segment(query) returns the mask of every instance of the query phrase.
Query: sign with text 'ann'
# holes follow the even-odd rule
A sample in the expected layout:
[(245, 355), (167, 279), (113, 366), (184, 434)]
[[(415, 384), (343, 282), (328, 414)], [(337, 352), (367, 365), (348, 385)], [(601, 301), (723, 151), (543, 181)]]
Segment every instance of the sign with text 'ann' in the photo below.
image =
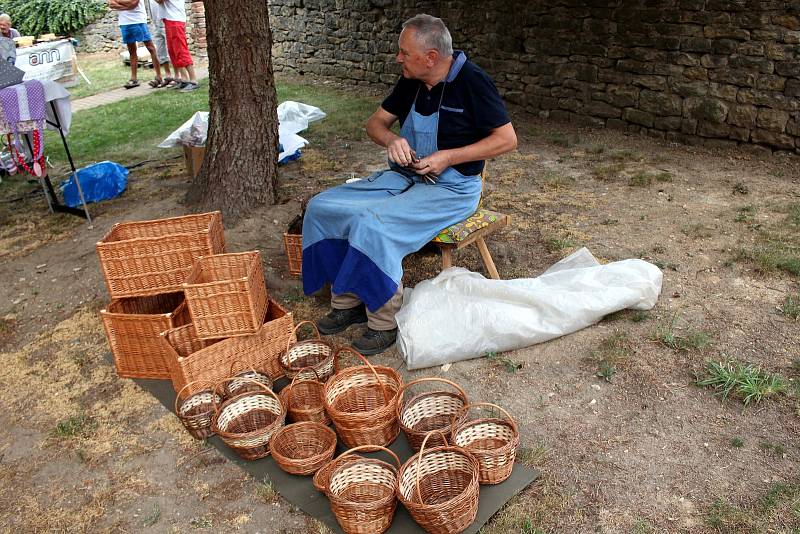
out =
[(58, 82), (67, 87), (77, 84), (77, 71), (75, 61), (75, 51), (70, 40), (64, 39), (55, 41), (40, 43), (30, 47), (18, 48), (15, 66), (19, 68), (25, 72), (24, 80), (52, 80)]

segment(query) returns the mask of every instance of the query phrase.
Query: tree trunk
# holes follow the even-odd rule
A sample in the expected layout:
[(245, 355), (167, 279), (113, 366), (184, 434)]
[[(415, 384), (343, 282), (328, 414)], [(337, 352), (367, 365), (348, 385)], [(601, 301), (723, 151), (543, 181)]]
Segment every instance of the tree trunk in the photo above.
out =
[(202, 211), (221, 210), (226, 221), (232, 222), (254, 207), (268, 203), (275, 203), (275, 193), (278, 140), (277, 100), (271, 58), (272, 39), (266, 1), (246, 0), (205, 0), (206, 29), (209, 60), (209, 126), (204, 163), (199, 174), (193, 181), (187, 194), (187, 203)]

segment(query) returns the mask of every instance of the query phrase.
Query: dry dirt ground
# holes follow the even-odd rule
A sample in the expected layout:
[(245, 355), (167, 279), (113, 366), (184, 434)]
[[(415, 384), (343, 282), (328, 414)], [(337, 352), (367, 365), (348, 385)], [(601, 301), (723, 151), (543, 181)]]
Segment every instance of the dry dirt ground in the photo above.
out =
[[(646, 313), (622, 312), (580, 332), (522, 350), (408, 374), (394, 350), (374, 360), (401, 368), (406, 376), (442, 375), (463, 385), (469, 395), (503, 405), (518, 419), (522, 438), (522, 460), (543, 470), (542, 478), (516, 498), (485, 527), (485, 532), (796, 532), (800, 525), (798, 374), (800, 331), (785, 299), (798, 293), (800, 245), (800, 165), (796, 157), (671, 145), (618, 132), (586, 130), (521, 116), (516, 122), (521, 141), (519, 151), (491, 163), (484, 203), (513, 216), (513, 225), (489, 243), (502, 277), (533, 277), (575, 248), (586, 245), (602, 262), (640, 256), (664, 268), (663, 292), (654, 310)], [(48, 214), (42, 197), (15, 198), (36, 188), (16, 177), (0, 184), (2, 226), (0, 230), (0, 392), (0, 530), (8, 532), (228, 532), (326, 532), (325, 528), (280, 498), (268, 482), (254, 480), (211, 448), (190, 439), (172, 414), (130, 380), (118, 378), (106, 359), (108, 348), (97, 313), (108, 301), (93, 246), (114, 222), (183, 214), (186, 183), (181, 160), (165, 160), (133, 170), (129, 189), (121, 198), (93, 207), (97, 222), (91, 230), (74, 217)], [(383, 155), (369, 144), (343, 140), (339, 146), (310, 146), (299, 161), (281, 168), (280, 205), (260, 209), (225, 230), (229, 250), (261, 249), (269, 290), (295, 312), (297, 320), (318, 317), (326, 307), (325, 296), (303, 297), (299, 280), (288, 275), (280, 237), (305, 195), (380, 166)], [(710, 389), (694, 385), (708, 362), (727, 358), (752, 363), (783, 377), (788, 391), (745, 407), (736, 397), (723, 401)], [(406, 259), (407, 286), (436, 275), (440, 258), (422, 252)], [(482, 270), (476, 250), (459, 253), (456, 264)], [(359, 333), (353, 328), (335, 340), (344, 344)]]

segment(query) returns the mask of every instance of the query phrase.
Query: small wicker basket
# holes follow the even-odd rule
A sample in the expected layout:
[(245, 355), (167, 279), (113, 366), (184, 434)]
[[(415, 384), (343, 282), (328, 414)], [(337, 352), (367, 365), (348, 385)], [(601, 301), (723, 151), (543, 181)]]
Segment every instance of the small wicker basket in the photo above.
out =
[(270, 448), (272, 455), (279, 467), (288, 473), (296, 475), (309, 475), (313, 474), (332, 459), (336, 449), (337, 439), (335, 432), (323, 424), (315, 422), (299, 422), (285, 426), (274, 433), (270, 442)]
[[(280, 393), (281, 400), (286, 407), (288, 419), (293, 422), (308, 421), (318, 422), (328, 426), (331, 422), (324, 408), (324, 384), (318, 379), (301, 379), (302, 370), (292, 380), (289, 386), (282, 389)], [(308, 368), (315, 374), (312, 368)]]
[(250, 391), (256, 391), (262, 389), (251, 381), (258, 382), (269, 389), (273, 389), (273, 382), (267, 374), (253, 369), (248, 370), (244, 370), (232, 376), (232, 380), (223, 384), (223, 394), (225, 399), (230, 398), (239, 394)]
[[(214, 391), (214, 384), (207, 381), (196, 381), (185, 386), (178, 392), (175, 402), (175, 412), (181, 422), (192, 437), (202, 440), (214, 435), (211, 424), (216, 405), (222, 401), (221, 397)], [(195, 393), (189, 393), (190, 387)]]
[(287, 257), (289, 273), (294, 276), (298, 276), (302, 274), (302, 234), (296, 234), (284, 233), (283, 236), (285, 249)]
[[(387, 445), (395, 440), (400, 431), (395, 406), (397, 395), (403, 384), (400, 374), (394, 368), (381, 366), (372, 366), (366, 358), (349, 346), (336, 351), (334, 358), (337, 371), (325, 385), (325, 409), (332, 421), (341, 440), (349, 447), (364, 445)], [(338, 357), (345, 352), (350, 352), (359, 358), (365, 365), (338, 370)]]
[[(441, 430), (446, 440), (450, 440), (450, 428), (454, 419), (468, 402), (466, 393), (455, 383), (443, 378), (433, 377), (416, 379), (404, 385), (398, 394), (397, 405), (397, 413), (400, 426), (405, 435), (410, 446), (417, 453), (422, 442), (428, 433), (434, 430)], [(456, 391), (439, 390), (423, 392), (416, 395), (404, 403), (404, 392), (414, 385), (432, 382), (446, 384)], [(429, 445), (433, 447), (447, 445), (438, 433), (430, 438)]]
[(288, 378), (293, 378), (299, 373), (302, 379), (315, 377), (324, 383), (334, 373), (334, 350), (331, 344), (322, 340), (318, 329), (312, 321), (301, 321), (294, 328), (294, 338), (302, 325), (310, 325), (314, 330), (316, 337), (312, 339), (308, 339), (287, 344), (286, 352), (281, 355), (280, 362), (285, 374)]
[[(333, 461), (325, 492), (330, 501), (332, 511), (345, 534), (380, 534), (386, 531), (391, 525), (396, 508), (397, 500), (395, 492), (400, 461), (396, 454), (384, 447), (360, 446), (348, 450)], [(352, 457), (353, 452), (382, 450), (389, 454), (396, 463), (397, 467), (377, 459), (361, 457)]]
[[(212, 420), (212, 429), (224, 442), (242, 458), (248, 460), (258, 459), (269, 455), (269, 441), (275, 431), (285, 424), (285, 410), (277, 394), (259, 382), (252, 380), (261, 389), (242, 393), (225, 401), (219, 406)], [(226, 378), (216, 385), (215, 392), (228, 381), (237, 380), (234, 378)]]
[(440, 431), (432, 431), (422, 442), (420, 452), (411, 457), (400, 469), (396, 489), (398, 498), (421, 527), (431, 534), (455, 534), (463, 531), (473, 523), (477, 514), (479, 494), (479, 484), (478, 480), (479, 468), (478, 460), (466, 450), (460, 447), (449, 445), (425, 450), (426, 443), (430, 435)]
[[(467, 450), (475, 456), (479, 462), (480, 466), (479, 483), (484, 484), (496, 484), (504, 481), (511, 475), (520, 439), (518, 428), (516, 423), (507, 411), (496, 405), (488, 403), (473, 403), (463, 407), (458, 417), (454, 420), (451, 431), (453, 443)], [(469, 410), (476, 407), (489, 407), (502, 413), (505, 418), (488, 418), (468, 419)]]
[(252, 251), (243, 253), (221, 254), (198, 257), (193, 269), (182, 286), (197, 335), (202, 339), (215, 339), (250, 335), (256, 332), (262, 324), (267, 308), (268, 296), (264, 279), (260, 252)]

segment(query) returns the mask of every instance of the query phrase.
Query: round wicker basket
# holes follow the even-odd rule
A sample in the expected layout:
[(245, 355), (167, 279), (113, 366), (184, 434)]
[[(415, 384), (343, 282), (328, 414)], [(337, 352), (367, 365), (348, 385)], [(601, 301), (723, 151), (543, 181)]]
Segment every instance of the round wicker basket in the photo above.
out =
[[(427, 434), (434, 430), (440, 430), (444, 435), (445, 439), (450, 440), (450, 428), (454, 418), (459, 414), (464, 405), (468, 404), (466, 393), (455, 383), (443, 378), (432, 377), (414, 380), (404, 385), (398, 393), (396, 408), (400, 427), (405, 435), (410, 446), (415, 452), (419, 451), (420, 445)], [(446, 384), (456, 391), (440, 390), (423, 392), (416, 395), (404, 402), (404, 392), (414, 385), (433, 382)], [(438, 433), (430, 438), (429, 447), (447, 445)]]
[[(315, 376), (305, 368), (313, 368), (319, 381), (325, 382), (334, 372), (334, 347), (329, 343), (322, 340), (319, 331), (314, 323), (310, 321), (301, 321), (295, 327), (293, 335), (289, 339), (286, 352), (281, 355), (279, 360), (286, 376), (291, 379), (300, 373), (302, 378), (311, 378)], [(290, 339), (294, 339), (299, 328), (304, 325), (311, 325), (317, 338), (299, 341), (292, 344)]]
[[(453, 444), (466, 449), (476, 457), (480, 465), (479, 483), (484, 484), (497, 484), (507, 479), (512, 471), (520, 439), (517, 424), (506, 410), (496, 405), (488, 403), (473, 403), (463, 407), (458, 417), (454, 420), (451, 431)], [(468, 419), (469, 410), (476, 407), (487, 407), (502, 413), (505, 418), (486, 418)]]
[(270, 448), (272, 455), (279, 467), (290, 474), (299, 475), (310, 475), (314, 473), (333, 458), (337, 442), (336, 432), (323, 424), (316, 422), (299, 422), (282, 427), (273, 434), (270, 443)]
[(178, 393), (175, 400), (175, 413), (188, 432), (196, 439), (205, 439), (214, 435), (212, 428), (212, 420), (216, 405), (223, 400), (214, 390), (213, 382), (200, 380), (187, 383)]

